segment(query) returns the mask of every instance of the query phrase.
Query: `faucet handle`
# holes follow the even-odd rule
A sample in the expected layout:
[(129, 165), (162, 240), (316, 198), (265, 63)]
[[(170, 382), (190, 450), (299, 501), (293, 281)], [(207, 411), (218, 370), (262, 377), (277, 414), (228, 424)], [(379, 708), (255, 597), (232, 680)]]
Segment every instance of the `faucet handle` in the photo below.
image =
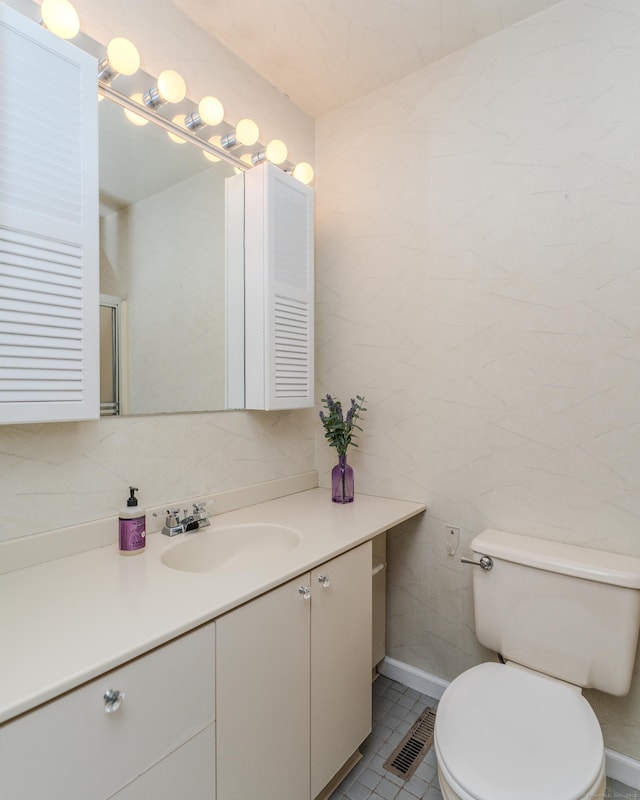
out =
[(215, 500), (214, 500), (209, 501), (194, 502), (193, 507), (194, 513), (203, 512), (208, 504), (208, 502), (210, 502), (215, 503)]
[(156, 517), (160, 516), (164, 513), (166, 515), (165, 524), (166, 527), (173, 527), (179, 525), (179, 509), (175, 508), (176, 509), (167, 509), (165, 512), (153, 512), (153, 516)]
[[(165, 523), (162, 532), (163, 534), (171, 537), (184, 532), (184, 528), (180, 521), (179, 516), (180, 513), (179, 509), (167, 509), (164, 513), (166, 514)], [(161, 516), (161, 513), (153, 512), (154, 517)]]
[(197, 524), (198, 528), (210, 526), (210, 513), (205, 510), (206, 502), (201, 502), (199, 503), (193, 502), (193, 511), (190, 519)]

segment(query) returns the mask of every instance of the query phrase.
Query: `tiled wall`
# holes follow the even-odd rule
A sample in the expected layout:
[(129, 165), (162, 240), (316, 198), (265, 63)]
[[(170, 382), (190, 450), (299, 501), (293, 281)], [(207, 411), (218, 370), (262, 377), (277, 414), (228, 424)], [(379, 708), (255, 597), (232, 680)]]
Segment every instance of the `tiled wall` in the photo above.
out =
[[(369, 402), (360, 449), (353, 454), (358, 490), (426, 501), (430, 512), (423, 522), (410, 521), (389, 538), (388, 654), (447, 679), (486, 656), (473, 637), (469, 570), (445, 554), (444, 523), (462, 527), (461, 555), (473, 535), (488, 526), (640, 556), (640, 9), (635, 0), (567, 1), (319, 120), (317, 127), (318, 195), (318, 392), (365, 393)], [(640, 687), (636, 677), (630, 697), (621, 700), (592, 695), (610, 747), (640, 759)]]
[[(99, 420), (95, 422), (12, 426), (0, 426), (0, 541), (116, 514), (126, 495), (129, 482), (140, 487), (141, 503), (150, 506), (308, 471), (314, 468), (314, 442), (310, 411), (276, 413), (228, 412)], [(228, 120), (234, 122), (246, 115), (256, 118), (262, 129), (261, 142), (277, 136), (287, 141), (292, 159), (313, 161), (314, 122), (268, 83), (195, 26), (177, 10), (171, 0), (118, 0), (104, 5), (91, 0), (74, 0), (84, 32), (103, 43), (116, 35), (128, 35), (140, 48), (143, 69), (154, 75), (167, 66), (183, 72), (192, 100), (209, 93), (217, 94), (226, 107)], [(189, 376), (180, 373), (180, 365), (167, 365), (185, 381)]]

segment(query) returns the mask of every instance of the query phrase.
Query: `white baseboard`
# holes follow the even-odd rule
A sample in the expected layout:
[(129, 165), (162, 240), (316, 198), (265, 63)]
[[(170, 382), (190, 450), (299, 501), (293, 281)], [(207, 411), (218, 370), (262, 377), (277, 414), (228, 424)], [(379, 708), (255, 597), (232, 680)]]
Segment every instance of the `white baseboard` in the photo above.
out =
[[(441, 698), (449, 682), (422, 670), (392, 658), (385, 657), (378, 667), (379, 673), (408, 687), (437, 700)], [(628, 756), (606, 748), (605, 752), (606, 760), (606, 775), (634, 789), (640, 789), (640, 761), (633, 759)]]
[(606, 762), (606, 775), (634, 789), (640, 789), (640, 761), (633, 759), (628, 756), (606, 748), (605, 750)]
[(387, 677), (430, 697), (439, 700), (448, 686), (449, 682), (398, 660), (386, 656), (378, 666), (378, 672)]

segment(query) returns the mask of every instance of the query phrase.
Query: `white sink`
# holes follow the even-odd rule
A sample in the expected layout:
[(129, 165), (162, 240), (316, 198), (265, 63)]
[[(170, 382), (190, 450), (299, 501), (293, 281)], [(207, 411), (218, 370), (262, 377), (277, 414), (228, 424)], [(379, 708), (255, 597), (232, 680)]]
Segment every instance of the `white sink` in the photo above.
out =
[(189, 572), (207, 573), (252, 568), (273, 560), (297, 546), (302, 539), (295, 529), (283, 525), (267, 523), (250, 523), (215, 527), (215, 521), (211, 527), (203, 531), (183, 535), (182, 541), (170, 548), (161, 556), (162, 563), (173, 569)]

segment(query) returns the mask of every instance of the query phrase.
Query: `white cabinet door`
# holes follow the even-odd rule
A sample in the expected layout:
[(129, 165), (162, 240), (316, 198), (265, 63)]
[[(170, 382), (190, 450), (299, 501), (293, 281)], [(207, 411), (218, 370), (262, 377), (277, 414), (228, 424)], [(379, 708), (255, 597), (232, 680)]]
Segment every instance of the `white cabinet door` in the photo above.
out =
[(311, 798), (315, 798), (352, 755), (371, 731), (371, 662), (372, 626), (371, 543), (368, 542), (334, 559), (312, 572), (311, 667)]
[[(109, 798), (213, 723), (215, 718), (214, 693), (214, 624), (209, 624), (114, 670), (0, 727), (0, 797), (15, 800), (99, 800)], [(124, 698), (118, 709), (107, 713), (103, 694), (110, 690), (124, 693)], [(208, 765), (214, 765), (215, 752), (212, 747), (208, 755)]]
[[(367, 543), (216, 620), (217, 800), (313, 800), (350, 758), (371, 730), (371, 543)], [(306, 600), (298, 589), (309, 586), (311, 597)]]
[(310, 601), (299, 593), (299, 587), (308, 585), (311, 577), (307, 574), (272, 591), (219, 618), (216, 627), (217, 797), (222, 800), (303, 800), (309, 797), (310, 755), (309, 751), (310, 709), (309, 687), (310, 659), (309, 643)]
[(97, 418), (99, 414), (98, 271), (98, 152), (96, 59), (5, 5), (0, 3), (0, 424)]
[[(227, 180), (227, 249), (230, 254), (227, 266), (227, 301), (230, 320), (244, 319), (244, 330), (239, 330), (236, 323), (227, 329), (227, 370), (232, 386), (227, 395), (228, 406), (263, 410), (314, 407), (314, 191), (273, 165), (266, 162), (240, 175)], [(241, 292), (237, 276), (242, 256), (244, 260), (244, 285)], [(238, 365), (244, 358), (244, 371)], [(243, 372), (243, 385), (238, 381)]]

